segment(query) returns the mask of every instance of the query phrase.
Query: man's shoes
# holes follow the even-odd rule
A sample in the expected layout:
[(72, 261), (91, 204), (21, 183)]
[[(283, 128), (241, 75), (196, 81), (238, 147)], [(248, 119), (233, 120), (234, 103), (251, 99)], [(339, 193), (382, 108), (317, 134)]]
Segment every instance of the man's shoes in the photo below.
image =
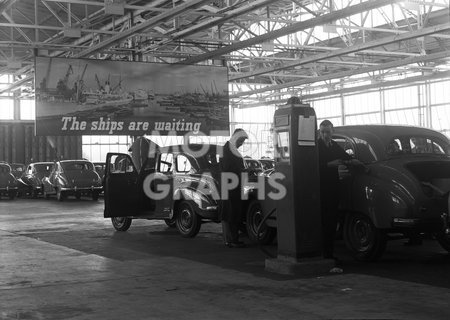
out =
[(246, 247), (245, 243), (239, 241), (237, 242), (229, 242), (225, 243), (226, 246), (230, 248), (244, 248)]

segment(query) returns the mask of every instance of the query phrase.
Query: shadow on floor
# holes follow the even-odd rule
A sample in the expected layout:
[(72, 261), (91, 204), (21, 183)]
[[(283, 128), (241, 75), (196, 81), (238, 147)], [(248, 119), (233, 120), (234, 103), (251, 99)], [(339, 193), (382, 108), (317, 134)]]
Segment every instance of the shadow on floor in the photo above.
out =
[[(175, 229), (171, 229), (162, 224), (145, 226), (132, 226), (128, 232), (116, 232), (111, 228), (80, 231), (44, 232), (28, 234), (27, 236), (80, 251), (122, 261), (148, 259), (156, 256), (175, 257), (185, 259), (252, 274), (256, 276), (282, 280), (291, 278), (274, 274), (264, 271), (264, 262), (267, 256), (257, 245), (250, 244), (247, 248), (239, 249), (231, 249), (223, 246), (220, 225), (214, 224), (205, 224), (197, 237), (193, 238), (182, 238)], [(337, 242), (337, 256), (343, 260), (345, 273), (363, 274), (442, 287), (450, 288), (450, 279), (448, 272), (450, 265), (450, 255), (440, 248), (436, 241), (426, 240), (422, 246), (414, 247), (405, 247), (402, 241), (395, 241), (389, 244), (386, 252), (380, 261), (373, 263), (364, 263), (356, 261), (350, 256), (341, 240)], [(263, 247), (268, 254), (276, 255), (276, 244)], [(244, 242), (249, 243), (248, 239), (244, 237)]]

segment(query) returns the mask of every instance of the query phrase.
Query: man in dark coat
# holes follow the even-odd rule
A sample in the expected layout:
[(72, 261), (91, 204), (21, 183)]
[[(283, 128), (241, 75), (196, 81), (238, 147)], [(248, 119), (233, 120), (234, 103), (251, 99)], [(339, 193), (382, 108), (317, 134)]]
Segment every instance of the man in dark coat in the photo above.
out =
[(228, 142), (223, 146), (223, 155), (220, 164), (221, 170), (223, 174), (234, 175), (239, 181), (238, 185), (227, 192), (226, 190), (222, 190), (222, 196), (226, 197), (222, 199), (221, 212), (221, 216), (224, 241), (226, 246), (233, 248), (238, 248), (245, 247), (244, 243), (239, 241), (239, 227), (241, 223), (242, 200), (241, 195), (241, 174), (247, 170), (242, 156), (238, 150), (248, 137), (247, 133), (242, 129), (236, 129)]
[(325, 120), (320, 124), (319, 131), (318, 147), (319, 153), (320, 187), (323, 241), (323, 256), (327, 259), (335, 259), (337, 263), (338, 261), (334, 256), (334, 240), (336, 236), (336, 232), (338, 220), (339, 192), (339, 181), (338, 166), (342, 164), (348, 165), (353, 164), (360, 164), (360, 161), (354, 159), (341, 148), (336, 142), (332, 140), (333, 129), (333, 125), (329, 120)]

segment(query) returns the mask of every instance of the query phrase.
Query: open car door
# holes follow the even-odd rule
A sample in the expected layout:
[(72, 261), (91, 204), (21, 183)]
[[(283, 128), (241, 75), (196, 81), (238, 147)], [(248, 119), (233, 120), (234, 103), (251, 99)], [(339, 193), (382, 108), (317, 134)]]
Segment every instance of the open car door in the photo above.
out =
[(147, 197), (144, 192), (144, 187), (143, 183), (146, 175), (154, 172), (155, 168), (156, 159), (159, 147), (151, 141), (143, 137), (139, 137), (133, 144), (129, 150), (132, 156), (121, 153), (107, 153), (104, 183), (105, 195), (105, 204), (104, 217), (147, 217), (151, 218), (155, 207), (152, 201), (156, 201)]

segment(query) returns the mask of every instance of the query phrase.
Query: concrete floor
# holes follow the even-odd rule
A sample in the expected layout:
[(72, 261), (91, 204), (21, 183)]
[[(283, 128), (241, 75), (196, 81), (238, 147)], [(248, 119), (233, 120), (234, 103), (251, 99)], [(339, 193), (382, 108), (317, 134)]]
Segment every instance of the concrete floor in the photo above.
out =
[[(405, 247), (400, 240), (390, 244), (384, 258), (378, 263), (366, 264), (356, 262), (349, 257), (342, 243), (338, 243), (338, 252), (344, 261), (344, 274), (310, 278), (297, 278), (274, 275), (264, 271), (264, 253), (255, 246), (244, 249), (229, 249), (222, 245), (219, 225), (206, 224), (195, 239), (185, 239), (159, 221), (135, 221), (128, 232), (120, 233), (114, 231), (109, 221), (102, 218), (103, 202), (68, 200), (60, 204), (54, 200), (34, 199), (20, 199), (12, 201), (1, 199), (0, 206), (0, 319), (246, 319), (448, 319), (450, 295), (450, 256), (433, 241), (427, 240), (422, 247)], [(276, 252), (276, 246), (268, 246), (267, 251)]]

